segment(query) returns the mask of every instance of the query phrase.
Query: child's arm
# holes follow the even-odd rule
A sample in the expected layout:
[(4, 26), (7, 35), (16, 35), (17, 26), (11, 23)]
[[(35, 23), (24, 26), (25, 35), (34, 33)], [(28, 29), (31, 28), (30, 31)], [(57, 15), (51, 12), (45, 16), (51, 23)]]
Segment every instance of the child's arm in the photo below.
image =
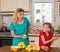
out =
[(42, 42), (45, 44), (47, 44), (53, 41), (54, 40), (58, 39), (58, 37), (54, 37), (53, 35), (52, 39), (51, 39), (47, 41), (45, 40), (44, 36), (41, 36)]

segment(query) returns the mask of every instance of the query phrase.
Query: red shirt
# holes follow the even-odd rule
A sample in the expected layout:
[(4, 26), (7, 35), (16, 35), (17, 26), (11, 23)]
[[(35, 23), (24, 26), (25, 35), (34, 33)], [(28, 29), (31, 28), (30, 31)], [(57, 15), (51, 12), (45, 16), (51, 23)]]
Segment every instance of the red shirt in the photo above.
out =
[(39, 37), (39, 46), (45, 46), (50, 47), (51, 43), (51, 42), (47, 44), (44, 44), (42, 41), (41, 36), (45, 36), (44, 37), (46, 41), (50, 40), (53, 36), (53, 34), (49, 32), (48, 35), (48, 37), (45, 32), (41, 31), (43, 32), (40, 32)]

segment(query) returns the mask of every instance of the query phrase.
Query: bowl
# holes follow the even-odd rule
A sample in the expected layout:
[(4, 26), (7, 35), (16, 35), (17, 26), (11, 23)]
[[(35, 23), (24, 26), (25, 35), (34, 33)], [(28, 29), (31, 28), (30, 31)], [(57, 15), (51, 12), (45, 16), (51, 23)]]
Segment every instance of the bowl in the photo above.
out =
[(12, 52), (17, 52), (20, 48), (17, 46), (10, 46)]

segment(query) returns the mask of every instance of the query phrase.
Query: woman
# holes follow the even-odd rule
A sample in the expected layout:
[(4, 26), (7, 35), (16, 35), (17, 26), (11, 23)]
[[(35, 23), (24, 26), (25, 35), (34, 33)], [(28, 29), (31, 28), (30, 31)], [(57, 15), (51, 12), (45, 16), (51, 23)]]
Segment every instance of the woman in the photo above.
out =
[[(35, 33), (37, 31), (35, 31), (30, 27), (30, 23), (28, 19), (25, 17), (24, 16), (24, 10), (20, 8), (16, 10), (14, 16), (13, 15), (13, 20), (10, 25), (11, 34), (13, 38), (12, 44), (13, 46), (17, 46), (20, 42), (24, 42), (27, 46), (29, 44), (28, 31)], [(24, 38), (23, 34), (24, 36), (24, 33), (27, 37), (28, 38)]]

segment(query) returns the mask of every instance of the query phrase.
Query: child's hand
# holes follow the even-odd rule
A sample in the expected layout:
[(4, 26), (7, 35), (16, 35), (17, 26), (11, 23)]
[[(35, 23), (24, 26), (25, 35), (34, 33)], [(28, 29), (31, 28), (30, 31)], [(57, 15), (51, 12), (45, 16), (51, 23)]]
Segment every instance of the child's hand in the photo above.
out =
[(60, 37), (53, 36), (52, 39), (52, 40), (56, 40)]
[(48, 51), (49, 49), (46, 45), (45, 47), (45, 51)]
[(50, 49), (46, 46), (42, 46), (41, 49), (45, 51), (48, 51)]

